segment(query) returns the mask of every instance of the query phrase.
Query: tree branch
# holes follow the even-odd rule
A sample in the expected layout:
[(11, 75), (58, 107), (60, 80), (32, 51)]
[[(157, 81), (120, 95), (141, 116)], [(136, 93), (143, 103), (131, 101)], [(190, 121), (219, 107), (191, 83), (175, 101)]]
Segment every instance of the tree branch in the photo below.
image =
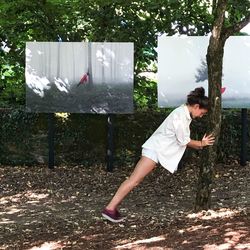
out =
[(223, 33), (224, 33), (225, 36), (228, 37), (232, 35), (237, 32), (238, 32), (243, 28), (249, 23), (250, 23), (250, 14), (247, 16), (241, 21), (232, 25), (232, 26), (225, 28)]
[(216, 8), (217, 2), (217, 0), (213, 0), (212, 3), (212, 14), (214, 17)]

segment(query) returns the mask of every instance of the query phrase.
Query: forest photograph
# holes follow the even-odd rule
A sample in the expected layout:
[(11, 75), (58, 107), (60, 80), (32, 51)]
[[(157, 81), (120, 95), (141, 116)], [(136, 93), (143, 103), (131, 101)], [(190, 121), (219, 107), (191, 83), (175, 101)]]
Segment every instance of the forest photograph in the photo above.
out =
[(26, 107), (28, 112), (45, 112), (49, 113), (56, 112), (85, 113), (133, 113), (133, 43), (111, 43), (57, 42), (26, 42), (26, 67), (25, 71), (26, 81)]
[[(208, 90), (208, 72), (206, 58), (206, 52), (209, 41), (209, 37), (202, 36), (182, 37), (178, 37), (160, 36), (158, 40), (158, 103), (160, 107), (174, 107), (180, 105), (186, 100), (182, 99), (189, 90), (201, 86)], [(222, 101), (222, 106), (225, 108), (250, 108), (250, 36), (233, 36), (228, 39), (225, 45), (223, 63), (222, 88), (221, 87)]]

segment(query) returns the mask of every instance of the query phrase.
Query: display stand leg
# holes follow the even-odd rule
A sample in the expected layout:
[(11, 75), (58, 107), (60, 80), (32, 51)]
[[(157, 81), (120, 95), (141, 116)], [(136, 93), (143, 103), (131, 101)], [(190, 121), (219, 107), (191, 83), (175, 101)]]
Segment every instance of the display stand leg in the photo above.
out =
[(54, 115), (53, 113), (49, 113), (48, 116), (48, 146), (49, 150), (48, 157), (48, 165), (49, 169), (54, 169), (54, 137)]
[(112, 172), (113, 170), (113, 166), (114, 148), (113, 138), (114, 130), (114, 115), (110, 114), (109, 114), (107, 119), (108, 127), (108, 138), (107, 155), (107, 170), (108, 172)]
[(241, 112), (241, 122), (242, 126), (241, 143), (241, 147), (240, 160), (240, 164), (241, 166), (245, 166), (247, 161), (247, 143), (248, 139), (247, 132), (247, 109), (242, 109)]

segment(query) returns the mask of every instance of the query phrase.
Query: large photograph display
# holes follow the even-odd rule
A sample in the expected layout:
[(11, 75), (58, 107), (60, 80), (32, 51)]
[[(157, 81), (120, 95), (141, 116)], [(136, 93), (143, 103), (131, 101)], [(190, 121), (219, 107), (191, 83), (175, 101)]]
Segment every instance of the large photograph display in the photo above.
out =
[(26, 84), (26, 108), (28, 112), (44, 112), (49, 113), (58, 112), (81, 113), (133, 113), (133, 86), (134, 64), (133, 60), (134, 48), (133, 43), (117, 43), (105, 42), (101, 43), (73, 42), (26, 42), (26, 66), (25, 70)]
[[(207, 68), (206, 57), (207, 49), (209, 42), (209, 37), (173, 37), (161, 36), (158, 40), (158, 103), (159, 107), (175, 107), (185, 102), (187, 94), (196, 87), (203, 86), (206, 90), (207, 94), (208, 84)], [(222, 87), (222, 104), (224, 108), (250, 108), (250, 36), (232, 36), (226, 42), (224, 52), (223, 66)]]

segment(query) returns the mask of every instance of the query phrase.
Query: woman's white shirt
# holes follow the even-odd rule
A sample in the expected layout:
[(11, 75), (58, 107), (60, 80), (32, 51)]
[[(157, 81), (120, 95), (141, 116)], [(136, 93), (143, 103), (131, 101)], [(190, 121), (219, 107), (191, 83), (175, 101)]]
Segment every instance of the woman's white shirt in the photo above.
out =
[(177, 170), (179, 162), (181, 159), (185, 151), (187, 145), (190, 141), (190, 124), (192, 120), (188, 109), (186, 105), (181, 105), (181, 106), (172, 111), (169, 115), (158, 128), (151, 136), (141, 147), (154, 150), (157, 154), (158, 159), (161, 165), (172, 173), (173, 173)]

